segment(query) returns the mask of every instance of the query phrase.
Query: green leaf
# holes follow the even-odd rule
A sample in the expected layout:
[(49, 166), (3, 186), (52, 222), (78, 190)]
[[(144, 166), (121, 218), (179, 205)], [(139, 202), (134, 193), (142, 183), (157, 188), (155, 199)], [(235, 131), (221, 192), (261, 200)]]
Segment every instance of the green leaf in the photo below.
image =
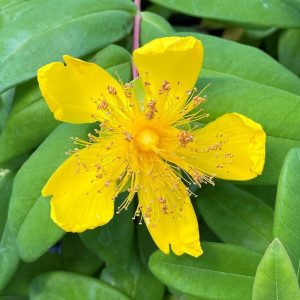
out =
[(300, 54), (299, 50), (300, 40), (300, 30), (295, 29), (291, 29), (285, 31), (281, 33), (279, 40), (278, 49), (278, 57), (280, 62), (285, 66), (294, 72), (295, 74), (300, 75)]
[(250, 29), (249, 29), (245, 31), (246, 37), (251, 39), (258, 40), (265, 38), (271, 35), (272, 34), (277, 31), (277, 28), (273, 27), (270, 27), (272, 28), (254, 30)]
[(296, 276), (292, 265), (288, 255), (281, 242), (277, 239), (275, 239), (266, 251), (257, 269), (253, 289), (253, 300), (269, 300), (273, 299), (280, 300), (288, 300), (292, 299), (295, 300), (300, 299), (300, 292)]
[(202, 245), (204, 250), (204, 254), (196, 259), (196, 258), (187, 255), (177, 256), (173, 254), (166, 255), (159, 251), (157, 251), (150, 257), (149, 268), (157, 278), (168, 286), (183, 293), (210, 299), (230, 299), (234, 300), (245, 299), (251, 299), (252, 288), (256, 269), (261, 258), (258, 254), (237, 246), (204, 242)]
[(49, 109), (39, 90), (36, 79), (23, 85), (16, 89), (13, 106), (9, 114), (3, 129), (0, 135), (0, 164), (18, 157), (37, 147), (60, 123), (53, 118), (53, 114)]
[(277, 186), (273, 185), (245, 185), (239, 184), (238, 187), (241, 188), (249, 193), (254, 195), (262, 200), (271, 207), (274, 208), (275, 204), (276, 194), (277, 190)]
[[(80, 125), (62, 124), (53, 131), (48, 137), (23, 165), (16, 175), (11, 200), (9, 210), (8, 219), (10, 227), (15, 235), (17, 235), (24, 221), (37, 200), (40, 197), (42, 189), (52, 174), (63, 161), (67, 159), (66, 151), (74, 148), (73, 140), (69, 140), (71, 136), (77, 136), (84, 139), (87, 139), (87, 134), (95, 128), (96, 124), (84, 124)], [(37, 222), (34, 227), (39, 227), (39, 223)]]
[(99, 280), (81, 275), (60, 271), (58, 272), (53, 272), (40, 275), (33, 281), (30, 287), (30, 299), (33, 300), (55, 300), (59, 299), (63, 300), (74, 299), (86, 299), (101, 300), (105, 299), (116, 300), (129, 300), (130, 298), (107, 284)]
[(252, 250), (264, 253), (269, 244), (272, 240), (273, 220), (273, 210), (262, 200), (231, 184), (226, 184), (216, 183), (216, 186), (203, 186), (197, 193), (199, 197), (195, 202), (200, 211), (202, 216), (211, 229), (215, 232), (220, 239), (226, 243), (239, 245)]
[(261, 50), (256, 48), (208, 35), (189, 32), (175, 34), (179, 36), (193, 36), (202, 41), (204, 49), (204, 57), (202, 69), (200, 74), (200, 78), (207, 77), (216, 77), (236, 79), (243, 79), (249, 81), (276, 88), (274, 92), (278, 89), (287, 91), (295, 94), (300, 95), (300, 79), (291, 72)]
[(142, 12), (141, 15), (141, 44), (145, 44), (154, 39), (162, 37), (168, 34), (174, 33), (174, 29), (172, 27), (165, 19), (158, 15), (150, 12)]
[(292, 139), (286, 138), (280, 138), (271, 136), (267, 136), (266, 145), (266, 159), (263, 174), (257, 178), (251, 181), (255, 184), (257, 182), (260, 184), (277, 184), (281, 168), (283, 162), (285, 157), (289, 150), (295, 147), (300, 147), (300, 143), (299, 138)]
[(267, 1), (253, 0), (252, 1), (242, 0), (235, 2), (228, 0), (165, 0), (150, 0), (153, 2), (188, 15), (224, 21), (242, 26), (248, 28), (267, 26), (272, 26), (281, 28), (300, 27), (300, 11), (297, 1), (289, 0), (283, 2), (279, 0), (271, 0)]
[(170, 9), (163, 7), (159, 5), (154, 4), (150, 4), (152, 5), (147, 6), (146, 10), (149, 12), (154, 13), (166, 19), (169, 19), (174, 12)]
[(300, 234), (299, 230), (300, 226), (300, 176), (299, 172), (300, 166), (300, 148), (297, 148), (290, 150), (285, 159), (280, 175), (277, 192), (274, 219), (274, 236), (280, 239), (286, 250), (292, 262), (295, 271), (299, 281), (300, 257)]
[(11, 89), (0, 95), (0, 133), (4, 125), (10, 109), (12, 104), (13, 99), (15, 90), (14, 88)]
[(92, 57), (89, 61), (97, 64), (103, 68), (109, 73), (117, 79), (118, 79), (115, 73), (116, 71), (124, 83), (130, 82), (131, 78), (132, 58), (130, 53), (122, 47), (113, 44), (104, 48), (99, 51), (94, 55)]
[(17, 245), (20, 257), (26, 262), (31, 262), (37, 260), (41, 256), (66, 233), (54, 223), (50, 217), (51, 210), (50, 205), (50, 197), (45, 198), (40, 196), (36, 201), (23, 222), (17, 236)]
[[(3, 91), (15, 85), (25, 81), (35, 76), (38, 68), (52, 61), (61, 61), (64, 54), (68, 54), (75, 57), (80, 57), (86, 55), (115, 41), (120, 39), (130, 32), (132, 25), (133, 17), (136, 11), (136, 6), (129, 0), (104, 0), (100, 1), (92, 0), (73, 0), (71, 6), (69, 0), (62, 0), (44, 1), (41, 0), (37, 1), (33, 1), (30, 9), (23, 11), (20, 16), (0, 29), (0, 61), (1, 65), (0, 76), (2, 79), (0, 85), (0, 91)], [(9, 15), (9, 8), (7, 12)]]
[(0, 204), (0, 271), (0, 292), (13, 275), (17, 267), (19, 262), (19, 258), (14, 236), (7, 225), (7, 215), (10, 197), (11, 196), (13, 181), (15, 176), (15, 172), (11, 172), (7, 170), (0, 170), (0, 193), (1, 197)]
[(164, 285), (155, 278), (148, 268), (149, 257), (157, 248), (147, 229), (145, 224), (139, 224), (139, 222), (135, 222), (135, 231), (137, 234), (135, 237), (134, 247), (131, 252), (131, 257), (130, 261), (126, 266), (112, 265), (108, 264), (101, 274), (101, 279), (118, 288), (133, 298), (139, 300), (142, 296), (145, 300), (149, 299), (150, 300), (154, 299), (158, 300), (163, 298), (164, 290)]
[[(49, 109), (45, 101), (42, 96), (36, 80), (36, 79), (24, 84), (17, 88), (13, 106), (10, 112), (3, 130), (0, 135), (0, 164), (15, 158), (37, 147), (60, 123), (54, 119), (53, 114)], [(118, 72), (120, 77), (126, 82), (131, 80), (131, 54), (124, 49), (115, 45), (109, 45), (97, 53), (89, 60), (101, 66), (114, 76), (116, 71)], [(18, 146), (22, 143), (22, 147)]]
[(11, 21), (12, 22), (22, 15), (27, 10), (33, 5), (33, 0), (0, 0), (0, 8), (1, 6), (0, 15), (0, 28), (6, 26), (10, 26), (8, 25)]
[(36, 276), (42, 273), (62, 269), (61, 261), (61, 257), (58, 255), (50, 253), (47, 253), (36, 261), (31, 263), (21, 263), (17, 271), (11, 280), (5, 288), (1, 293), (1, 295), (28, 295), (30, 283)]
[(95, 273), (101, 266), (103, 262), (98, 256), (85, 247), (78, 235), (79, 234), (69, 233), (63, 238), (62, 243), (62, 260), (64, 269), (68, 271), (85, 275), (91, 275)]
[(14, 235), (11, 232), (8, 226), (6, 224), (6, 226), (0, 240), (0, 271), (1, 269), (0, 276), (0, 291), (3, 289), (12, 277), (18, 266), (19, 262), (18, 250), (17, 249)]
[(104, 269), (101, 275), (102, 280), (121, 290), (132, 298), (138, 300), (142, 298), (145, 300), (153, 300), (151, 299), (159, 300), (163, 299), (164, 289), (164, 285), (160, 282), (145, 268), (140, 260), (135, 255), (132, 259), (128, 267), (111, 266), (109, 265)]
[(152, 238), (145, 224), (144, 223), (140, 224), (138, 223), (136, 224), (137, 230), (137, 235), (138, 247), (140, 258), (141, 261), (146, 269), (148, 269), (148, 264), (149, 258), (152, 253), (158, 249), (158, 248)]
[(13, 183), (16, 173), (8, 170), (1, 170), (0, 168), (0, 192), (1, 196), (0, 207), (0, 237), (4, 231), (6, 225), (7, 217), (9, 202), (11, 196)]
[[(134, 215), (134, 205), (132, 202), (127, 211), (123, 210), (118, 214), (116, 214), (110, 222), (105, 225), (92, 230), (87, 230), (79, 235), (80, 236), (84, 244), (106, 262), (112, 265), (119, 266), (126, 266), (129, 262), (131, 256), (133, 237), (133, 223), (132, 218)], [(121, 193), (115, 201), (115, 207), (119, 207), (126, 198), (128, 193)]]
[(13, 295), (9, 295), (7, 296), (0, 296), (0, 300), (28, 300), (30, 299), (26, 296)]

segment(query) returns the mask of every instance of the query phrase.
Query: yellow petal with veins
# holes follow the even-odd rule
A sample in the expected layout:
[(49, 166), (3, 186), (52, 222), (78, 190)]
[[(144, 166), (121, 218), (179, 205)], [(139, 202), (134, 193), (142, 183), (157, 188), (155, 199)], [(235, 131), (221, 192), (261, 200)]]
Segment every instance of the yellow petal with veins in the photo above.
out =
[(97, 65), (92, 63), (88, 63), (78, 59), (65, 55), (64, 57), (65, 65), (61, 62), (56, 62), (46, 65), (38, 70), (38, 81), (42, 94), (54, 116), (58, 120), (70, 123), (92, 123), (96, 120), (102, 121), (105, 117), (105, 112), (97, 110), (97, 105), (95, 101), (99, 101), (100, 104), (103, 99), (109, 104), (118, 105), (115, 94), (109, 93), (109, 88), (114, 88), (121, 102), (125, 102), (124, 93), (119, 83), (109, 74), (103, 69)]
[[(175, 174), (168, 165), (164, 163), (154, 155), (151, 160), (143, 158), (142, 170), (137, 179), (138, 183), (141, 187), (138, 191), (138, 198), (146, 225), (153, 239), (157, 245), (164, 253), (168, 254), (170, 245), (175, 255), (181, 255), (184, 253), (197, 257), (203, 253), (200, 245), (199, 236), (198, 224), (196, 216), (185, 186)], [(145, 170), (148, 170), (147, 174)]]
[[(203, 128), (193, 131), (193, 142), (190, 142), (186, 148), (181, 147), (177, 152), (177, 157), (184, 157), (183, 164), (189, 164), (194, 167), (202, 174), (215, 174), (217, 178), (232, 180), (248, 180), (256, 177), (262, 173), (265, 161), (265, 151), (266, 135), (261, 125), (246, 117), (237, 113), (230, 113), (222, 116), (207, 125)], [(176, 163), (181, 166), (181, 162), (177, 161)]]
[(112, 144), (110, 140), (92, 145), (88, 148), (81, 150), (74, 154), (68, 159), (56, 170), (47, 183), (42, 191), (42, 196), (48, 196), (53, 195), (51, 202), (51, 217), (57, 225), (66, 231), (77, 232), (81, 232), (87, 229), (91, 229), (105, 224), (110, 221), (114, 213), (114, 199), (117, 194), (116, 187), (117, 179), (126, 168), (126, 164), (122, 155), (122, 147), (114, 149), (107, 150), (108, 145)]
[[(157, 100), (157, 106), (159, 113), (164, 112), (176, 116), (183, 106), (188, 96), (187, 90), (192, 90), (197, 80), (201, 69), (203, 57), (203, 50), (202, 43), (198, 40), (192, 37), (167, 37), (156, 39), (150, 42), (133, 52), (133, 56), (134, 62), (145, 85), (148, 98)], [(162, 86), (164, 81), (168, 81), (168, 85)]]

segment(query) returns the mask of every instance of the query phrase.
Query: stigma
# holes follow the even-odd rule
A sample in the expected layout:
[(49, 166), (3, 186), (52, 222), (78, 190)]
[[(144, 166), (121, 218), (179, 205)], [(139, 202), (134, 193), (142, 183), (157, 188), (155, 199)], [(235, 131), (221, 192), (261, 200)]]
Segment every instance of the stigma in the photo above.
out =
[(144, 128), (137, 134), (135, 138), (138, 148), (142, 151), (148, 152), (151, 151), (155, 151), (155, 150), (159, 143), (159, 135), (153, 130), (148, 128)]

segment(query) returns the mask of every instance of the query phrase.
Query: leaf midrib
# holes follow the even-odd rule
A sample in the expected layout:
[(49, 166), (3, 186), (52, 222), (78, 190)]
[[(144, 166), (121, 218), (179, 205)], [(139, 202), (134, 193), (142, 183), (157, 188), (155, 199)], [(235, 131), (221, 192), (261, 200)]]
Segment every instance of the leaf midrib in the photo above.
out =
[(81, 19), (91, 16), (103, 13), (114, 12), (119, 12), (131, 14), (129, 12), (122, 10), (118, 9), (114, 10), (109, 9), (111, 10), (102, 10), (95, 12), (86, 14), (79, 17), (73, 18), (65, 21), (61, 23), (60, 24), (50, 28), (51, 29), (40, 31), (37, 35), (33, 35), (23, 43), (22, 43), (11, 53), (7, 56), (3, 58), (0, 62), (3, 64), (4, 63), (11, 57), (18, 52), (27, 45), (30, 41), (34, 40), (47, 33), (54, 31), (59, 28), (64, 26), (67, 24), (72, 23)]
[(181, 268), (190, 269), (207, 272), (211, 272), (220, 274), (225, 275), (223, 274), (228, 275), (236, 277), (241, 277), (254, 280), (254, 274), (253, 276), (241, 274), (232, 273), (230, 272), (220, 271), (204, 268), (200, 268), (189, 266), (172, 263), (167, 262), (159, 260), (155, 260), (161, 264), (163, 264), (177, 267)]

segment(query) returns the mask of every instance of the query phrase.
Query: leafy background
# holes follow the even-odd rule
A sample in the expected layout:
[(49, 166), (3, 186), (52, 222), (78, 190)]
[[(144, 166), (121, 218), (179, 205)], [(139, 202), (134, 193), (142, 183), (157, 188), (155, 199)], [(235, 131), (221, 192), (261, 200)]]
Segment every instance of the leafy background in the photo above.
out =
[[(156, 38), (166, 36), (194, 36), (203, 42), (205, 53), (203, 68), (196, 86), (202, 87), (210, 81), (205, 108), (210, 114), (208, 122), (227, 112), (239, 112), (262, 124), (267, 134), (266, 163), (263, 175), (249, 182), (231, 183), (218, 181), (215, 187), (206, 186), (196, 192), (199, 196), (194, 204), (198, 217), (204, 254), (200, 257), (165, 255), (156, 248), (144, 226), (132, 221), (134, 205), (126, 212), (116, 216), (108, 225), (79, 234), (66, 233), (51, 222), (49, 198), (43, 198), (40, 191), (53, 171), (67, 158), (64, 152), (73, 147), (70, 136), (85, 137), (95, 126), (90, 124), (77, 125), (63, 124), (54, 119), (40, 93), (35, 76), (38, 68), (50, 62), (60, 60), (64, 53), (99, 64), (113, 75), (116, 70), (125, 83), (131, 81), (131, 54), (133, 20), (137, 10), (131, 0), (0, 0), (0, 226), (0, 299), (33, 299), (146, 299), (186, 300), (205, 299), (300, 299), (299, 285), (300, 232), (300, 0), (162, 0), (142, 1), (140, 41), (142, 45)], [(122, 201), (122, 194), (117, 201)]]

